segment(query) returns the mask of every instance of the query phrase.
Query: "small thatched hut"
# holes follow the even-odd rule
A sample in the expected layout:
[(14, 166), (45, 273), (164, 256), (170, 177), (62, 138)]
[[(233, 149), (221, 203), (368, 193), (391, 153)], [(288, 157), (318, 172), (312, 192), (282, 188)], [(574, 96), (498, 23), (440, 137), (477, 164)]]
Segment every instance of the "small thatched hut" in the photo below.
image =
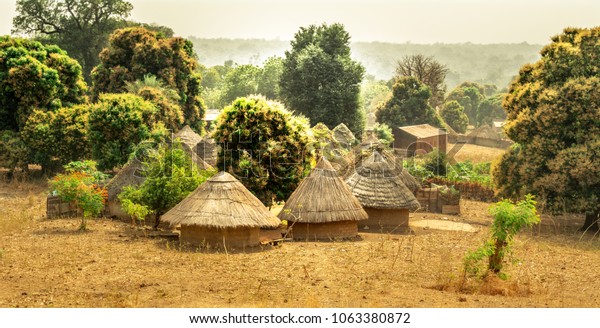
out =
[(359, 201), (352, 194), (348, 187), (324, 156), (322, 157), (309, 175), (299, 185), (286, 202), (282, 210), (278, 215), (280, 219), (288, 221), (288, 227), (291, 227), (291, 234), (294, 239), (301, 240), (329, 240), (339, 238), (349, 238), (356, 237), (358, 232), (358, 220), (367, 220), (367, 214), (363, 209)]
[(236, 179), (226, 172), (220, 172), (202, 184), (192, 193), (177, 205), (162, 216), (162, 220), (174, 226), (181, 225), (180, 241), (196, 245), (204, 245), (232, 247), (251, 247), (259, 244), (259, 232), (261, 227), (272, 228), (279, 226), (280, 222), (261, 202)]
[(197, 143), (201, 141), (201, 137), (188, 126), (190, 125), (186, 125), (173, 136), (175, 140), (176, 139), (179, 138), (184, 146), (184, 147), (188, 148), (192, 151), (195, 147)]
[(409, 211), (418, 209), (420, 205), (413, 193), (405, 184), (401, 173), (381, 154), (377, 151), (373, 151), (370, 157), (359, 162), (355, 168), (354, 172), (350, 174), (346, 181), (352, 192), (358, 199), (369, 216), (368, 220), (361, 222), (361, 226), (373, 229), (383, 229), (396, 231), (400, 231), (408, 229)]
[(341, 123), (332, 130), (334, 139), (344, 147), (348, 149), (349, 149), (355, 144), (356, 140), (355, 136), (352, 132), (344, 123)]
[(121, 170), (108, 182), (106, 186), (108, 193), (108, 198), (107, 205), (110, 216), (114, 216), (123, 219), (129, 219), (130, 217), (122, 208), (118, 196), (125, 186), (137, 186), (143, 183), (144, 179), (142, 172), (142, 163), (137, 158), (133, 158), (123, 166)]
[(218, 147), (214, 139), (208, 137), (204, 137), (196, 144), (195, 151), (199, 157), (209, 165), (216, 168), (219, 145)]

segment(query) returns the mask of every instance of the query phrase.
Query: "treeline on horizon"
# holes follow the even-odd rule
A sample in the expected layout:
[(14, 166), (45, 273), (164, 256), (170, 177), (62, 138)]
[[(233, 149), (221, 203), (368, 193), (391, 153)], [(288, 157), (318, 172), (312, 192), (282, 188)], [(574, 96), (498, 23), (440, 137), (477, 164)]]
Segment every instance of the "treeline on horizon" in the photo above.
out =
[[(432, 44), (426, 44), (371, 42), (351, 42), (352, 57), (362, 63), (366, 69), (366, 73), (379, 80), (389, 80), (393, 76), (396, 62), (404, 56), (420, 54), (427, 56), (432, 56), (438, 61), (448, 67), (449, 71), (446, 77), (446, 83), (449, 91), (462, 82), (469, 81), (484, 84), (494, 84), (500, 89), (507, 87), (522, 66), (527, 63), (532, 63), (538, 60), (542, 45), (524, 43), (512, 44), (475, 44), (471, 43), (451, 44), (436, 43)], [(230, 60), (238, 64), (250, 64), (261, 66), (267, 58), (274, 56), (283, 57), (285, 53), (290, 47), (290, 41), (280, 40), (250, 39), (208, 39), (191, 36), (187, 38), (193, 43), (201, 64), (209, 67), (222, 64), (226, 61)]]

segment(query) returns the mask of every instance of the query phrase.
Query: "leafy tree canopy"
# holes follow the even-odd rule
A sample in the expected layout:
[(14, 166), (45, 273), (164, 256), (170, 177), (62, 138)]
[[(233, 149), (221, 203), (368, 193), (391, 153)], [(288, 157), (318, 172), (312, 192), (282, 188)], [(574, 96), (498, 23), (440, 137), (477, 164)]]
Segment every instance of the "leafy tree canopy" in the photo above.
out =
[(506, 94), (496, 94), (482, 101), (479, 105), (476, 116), (476, 126), (487, 125), (492, 125), (494, 119), (499, 119), (501, 120), (506, 118), (506, 113), (502, 106), (502, 102)]
[(484, 87), (472, 82), (464, 82), (452, 90), (446, 98), (445, 102), (456, 100), (464, 109), (464, 111), (468, 118), (470, 122), (476, 122), (477, 111), (481, 102), (484, 98)]
[(464, 133), (466, 132), (469, 121), (465, 113), (464, 112), (464, 108), (456, 101), (453, 100), (445, 103), (440, 111), (440, 115), (447, 124), (458, 133)]
[(81, 66), (57, 46), (45, 46), (38, 42), (5, 36), (1, 36), (0, 41), (0, 130), (12, 130), (17, 131), (21, 129), (34, 109), (47, 110), (55, 110), (61, 107), (82, 103), (88, 101), (85, 95), (87, 88), (81, 73)]
[(428, 103), (434, 108), (442, 104), (446, 91), (445, 79), (448, 72), (449, 71), (447, 67), (439, 62), (433, 57), (428, 57), (421, 54), (406, 56), (397, 62), (396, 69), (396, 77), (407, 76), (415, 77), (430, 88), (432, 95)]
[(205, 107), (204, 103), (200, 97), (201, 81), (200, 74), (196, 72), (198, 65), (192, 43), (182, 38), (167, 38), (158, 33), (139, 27), (134, 27), (116, 30), (110, 37), (108, 46), (100, 54), (100, 64), (93, 69), (92, 78), (94, 82), (93, 92), (96, 97), (102, 93), (119, 93), (127, 91), (127, 83), (142, 79), (149, 74), (156, 76), (165, 86), (176, 90), (180, 98), (178, 103), (183, 111), (185, 123), (202, 133)]
[(541, 60), (524, 66), (511, 86), (503, 105), (508, 115), (505, 130), (506, 135), (519, 144), (504, 155), (494, 167), (493, 174), (500, 195), (514, 197), (530, 192), (537, 195), (547, 208), (558, 211), (578, 211), (587, 212), (585, 227), (597, 229), (596, 221), (600, 208), (600, 167), (597, 162), (600, 157), (600, 95), (597, 91), (600, 87), (600, 28), (587, 29), (567, 28), (563, 33), (552, 38), (552, 42), (541, 51)]
[(300, 28), (291, 44), (292, 49), (286, 52), (280, 81), (281, 95), (284, 101), (289, 108), (305, 115), (313, 122), (323, 122), (331, 129), (343, 122), (357, 135), (362, 135), (364, 124), (364, 114), (361, 110), (360, 97), (360, 86), (364, 73), (364, 67), (350, 58), (350, 36), (341, 24), (324, 25), (319, 26), (314, 25)]
[(98, 63), (98, 55), (105, 45), (109, 35), (116, 29), (123, 26), (133, 7), (129, 2), (121, 0), (17, 0), (16, 5), (17, 16), (13, 18), (14, 32), (38, 36), (48, 43), (53, 43), (59, 45), (80, 62), (87, 78), (93, 67)]
[(267, 100), (257, 95), (245, 98), (238, 98), (229, 106), (225, 108), (219, 117), (213, 136), (222, 146), (219, 152), (217, 166), (237, 176), (243, 184), (267, 206), (271, 206), (274, 202), (286, 200), (296, 188), (298, 184), (310, 168), (312, 154), (307, 151), (310, 140), (307, 133), (309, 126), (306, 119), (294, 116), (279, 103)]
[(427, 86), (414, 77), (400, 77), (394, 85), (392, 91), (392, 96), (384, 103), (380, 104), (376, 112), (377, 122), (384, 123), (393, 128), (403, 126), (419, 124), (430, 124), (437, 127), (442, 127), (441, 122), (434, 109), (429, 105), (428, 101), (431, 96), (431, 92)]

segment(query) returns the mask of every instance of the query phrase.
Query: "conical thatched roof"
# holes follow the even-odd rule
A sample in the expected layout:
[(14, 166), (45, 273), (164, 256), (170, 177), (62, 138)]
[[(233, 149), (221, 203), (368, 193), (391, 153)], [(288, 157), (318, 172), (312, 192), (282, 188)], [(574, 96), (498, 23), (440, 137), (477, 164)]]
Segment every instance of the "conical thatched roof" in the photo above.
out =
[(350, 129), (343, 123), (341, 123), (332, 130), (334, 139), (345, 147), (349, 147), (353, 145), (356, 141), (356, 139), (354, 135)]
[(142, 175), (142, 164), (137, 158), (133, 158), (125, 164), (122, 168), (106, 185), (108, 193), (108, 201), (113, 201), (118, 199), (118, 195), (124, 187), (132, 185), (135, 186), (142, 184), (145, 179)]
[(185, 125), (181, 130), (174, 134), (174, 138), (178, 138), (181, 140), (182, 144), (186, 145), (189, 149), (194, 149), (197, 143), (201, 141), (201, 137), (188, 126), (190, 125)]
[(218, 146), (212, 138), (207, 137), (203, 138), (196, 144), (195, 151), (198, 155), (203, 160), (208, 164), (212, 166), (216, 166), (217, 160), (218, 150)]
[(355, 171), (345, 180), (352, 192), (364, 207), (387, 209), (401, 209), (405, 208), (411, 210), (419, 209), (419, 203), (412, 192), (404, 183), (400, 173), (395, 168), (393, 164), (386, 160), (384, 156), (375, 150), (368, 159), (362, 161), (356, 166)]
[(367, 214), (363, 209), (359, 201), (354, 197), (346, 184), (338, 175), (326, 158), (322, 157), (317, 164), (308, 177), (302, 181), (286, 202), (278, 217), (283, 220), (294, 221), (299, 221), (305, 223), (320, 223), (340, 221), (354, 221), (367, 219)]
[(220, 172), (202, 184), (186, 198), (162, 216), (162, 220), (173, 225), (181, 224), (217, 228), (251, 228), (258, 227), (273, 228), (278, 226), (280, 222), (261, 202), (236, 179), (226, 172)]

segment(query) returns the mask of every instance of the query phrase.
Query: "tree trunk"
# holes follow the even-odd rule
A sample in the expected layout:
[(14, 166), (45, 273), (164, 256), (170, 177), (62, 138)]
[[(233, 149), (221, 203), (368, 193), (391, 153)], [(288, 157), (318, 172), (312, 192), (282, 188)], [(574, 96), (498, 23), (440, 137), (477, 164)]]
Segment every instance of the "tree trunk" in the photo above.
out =
[(160, 219), (163, 213), (164, 212), (156, 212), (155, 215), (155, 220), (153, 228), (155, 230), (157, 230), (160, 223)]
[(600, 209), (598, 209), (594, 212), (590, 213), (586, 213), (585, 221), (583, 227), (579, 230), (584, 231), (591, 231), (596, 232), (600, 230), (599, 223)]
[(497, 239), (494, 246), (494, 250), (493, 254), (489, 257), (489, 262), (488, 269), (494, 273), (497, 274), (501, 271), (502, 268), (503, 256), (506, 245), (507, 247), (507, 242), (502, 240)]

